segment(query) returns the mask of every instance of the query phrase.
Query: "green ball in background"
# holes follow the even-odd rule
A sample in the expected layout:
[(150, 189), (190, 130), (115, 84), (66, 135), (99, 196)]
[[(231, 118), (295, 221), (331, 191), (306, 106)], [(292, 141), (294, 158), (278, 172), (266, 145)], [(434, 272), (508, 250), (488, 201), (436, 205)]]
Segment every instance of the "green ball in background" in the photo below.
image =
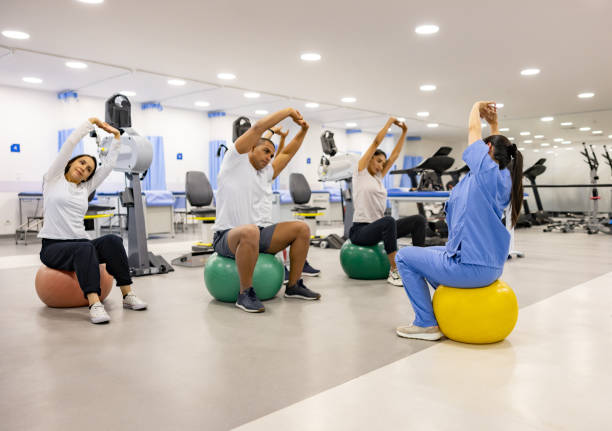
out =
[[(204, 275), (205, 285), (210, 294), (216, 299), (223, 302), (236, 302), (240, 288), (239, 278), (237, 270), (236, 263), (234, 259), (224, 257), (214, 253), (208, 259), (204, 268)], [(260, 253), (256, 265), (253, 276), (253, 286), (259, 300), (265, 300), (273, 298), (280, 289), (284, 280), (284, 265), (274, 256), (276, 255)]]
[(343, 245), (340, 251), (340, 259), (341, 265), (344, 271), (350, 278), (357, 279), (371, 280), (378, 279), (387, 279), (390, 269), (390, 264), (382, 243), (372, 246), (361, 246), (352, 244), (348, 239)]

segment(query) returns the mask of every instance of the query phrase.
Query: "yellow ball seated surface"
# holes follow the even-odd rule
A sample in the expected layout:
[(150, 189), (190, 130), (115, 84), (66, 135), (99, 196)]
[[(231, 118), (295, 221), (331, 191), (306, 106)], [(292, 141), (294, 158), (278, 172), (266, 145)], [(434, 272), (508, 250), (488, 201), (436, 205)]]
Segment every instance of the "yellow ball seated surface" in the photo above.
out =
[(436, 289), (433, 299), (434, 312), (441, 331), (444, 335), (453, 340), (466, 343), (483, 344), (501, 341), (511, 333), (516, 323), (518, 315), (518, 305), (515, 293), (505, 282), (498, 280), (488, 286), (479, 288), (455, 288), (441, 285)]

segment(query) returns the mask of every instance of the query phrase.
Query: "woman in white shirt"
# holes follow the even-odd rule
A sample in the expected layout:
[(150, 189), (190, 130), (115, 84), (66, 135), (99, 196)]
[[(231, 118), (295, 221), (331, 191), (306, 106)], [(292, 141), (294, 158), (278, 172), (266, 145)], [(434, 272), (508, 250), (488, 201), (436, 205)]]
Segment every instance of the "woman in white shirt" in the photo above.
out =
[[(89, 302), (90, 317), (91, 323), (104, 323), (110, 320), (99, 298), (100, 292), (100, 282), (99, 263), (105, 263), (108, 273), (114, 277), (123, 294), (123, 308), (135, 310), (147, 309), (147, 304), (138, 298), (131, 290), (131, 280), (127, 256), (121, 238), (114, 235), (107, 235), (89, 241), (84, 226), (84, 217), (88, 207), (88, 197), (104, 180), (111, 172), (118, 156), (120, 144), (120, 132), (106, 123), (91, 117), (69, 136), (43, 178), (44, 225), (38, 236), (43, 239), (40, 255), (42, 263), (51, 268), (60, 270), (75, 271), (80, 286)], [(69, 158), (79, 141), (94, 129), (94, 124), (114, 136), (110, 150), (97, 170), (97, 161), (95, 157), (85, 154)]]
[[(382, 241), (390, 263), (391, 269), (387, 282), (397, 286), (402, 286), (402, 281), (397, 270), (395, 259), (395, 255), (397, 251), (397, 238), (411, 234), (413, 246), (424, 246), (426, 230), (426, 219), (420, 215), (416, 215), (396, 220), (389, 216), (384, 216), (387, 198), (387, 192), (382, 182), (383, 178), (389, 171), (399, 156), (406, 136), (407, 128), (405, 124), (391, 117), (376, 136), (373, 142), (360, 159), (357, 171), (353, 174), (352, 181), (354, 211), (353, 224), (348, 235), (354, 245), (370, 246), (375, 245)], [(402, 128), (401, 135), (391, 154), (387, 160), (386, 153), (378, 148), (392, 124)]]

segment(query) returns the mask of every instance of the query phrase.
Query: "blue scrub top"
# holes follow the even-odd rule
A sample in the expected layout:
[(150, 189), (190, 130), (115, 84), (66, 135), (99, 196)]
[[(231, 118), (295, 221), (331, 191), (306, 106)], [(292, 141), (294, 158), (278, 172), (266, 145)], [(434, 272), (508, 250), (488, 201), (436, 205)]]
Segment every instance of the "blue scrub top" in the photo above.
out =
[(500, 170), (498, 164), (492, 160), (488, 153), (489, 148), (481, 139), (470, 145), (463, 153), (463, 159), (470, 168), (470, 172), (454, 187), (446, 204), (446, 217), (449, 233), (446, 251), (451, 256), (457, 256), (461, 263), (485, 266), (496, 268), (502, 268), (508, 256), (510, 241), (510, 234), (502, 222), (503, 211), (510, 204), (512, 182), (510, 173), (507, 168)]

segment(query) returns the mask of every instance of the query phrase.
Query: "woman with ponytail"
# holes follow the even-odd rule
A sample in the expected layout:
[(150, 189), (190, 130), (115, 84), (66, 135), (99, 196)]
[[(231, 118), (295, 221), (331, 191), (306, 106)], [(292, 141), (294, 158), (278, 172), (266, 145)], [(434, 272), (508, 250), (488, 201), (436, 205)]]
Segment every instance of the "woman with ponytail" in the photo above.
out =
[[(522, 155), (506, 137), (499, 134), (497, 114), (494, 102), (478, 102), (473, 105), (469, 119), (468, 147), (463, 154), (463, 159), (471, 170), (453, 189), (445, 208), (449, 234), (446, 246), (421, 248), (407, 247), (400, 250), (396, 256), (397, 267), (416, 316), (412, 325), (397, 327), (396, 332), (400, 337), (430, 340), (439, 340), (442, 336), (434, 314), (427, 282), (435, 288), (441, 284), (459, 288), (470, 288), (487, 286), (500, 277), (509, 252), (510, 234), (502, 222), (503, 211), (511, 204), (512, 227), (516, 224), (523, 199), (522, 176), (523, 161)], [(482, 140), (481, 117), (490, 124), (491, 135)]]

